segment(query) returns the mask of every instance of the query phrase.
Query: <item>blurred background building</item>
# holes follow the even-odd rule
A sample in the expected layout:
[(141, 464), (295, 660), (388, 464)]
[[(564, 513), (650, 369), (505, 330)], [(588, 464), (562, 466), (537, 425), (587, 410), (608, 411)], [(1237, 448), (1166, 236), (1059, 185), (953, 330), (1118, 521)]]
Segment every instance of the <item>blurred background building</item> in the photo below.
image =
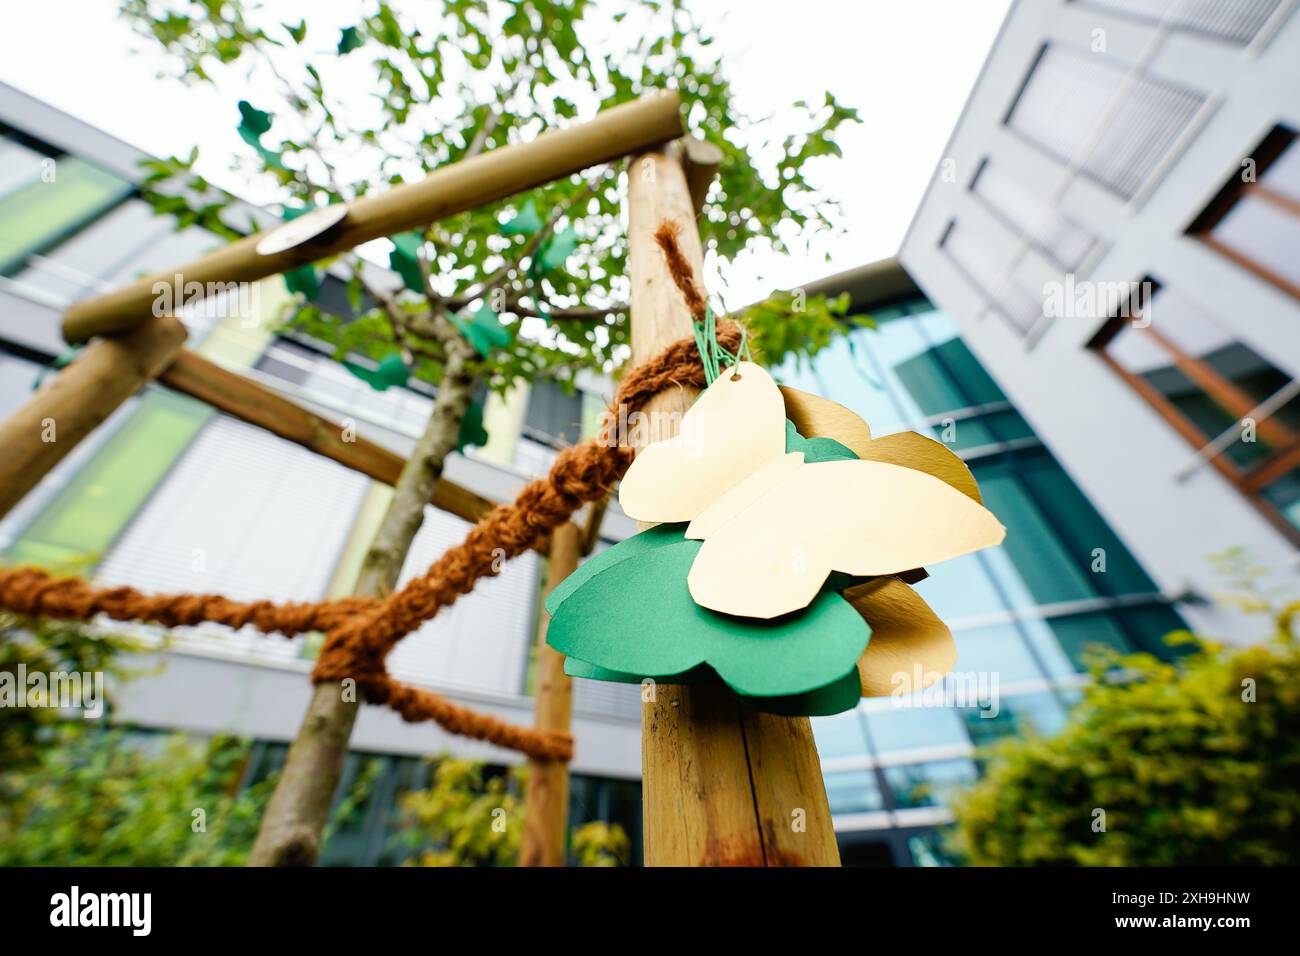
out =
[[(1295, 581), (1300, 527), (1300, 150), (1300, 19), (1291, 0), (1021, 0), (1008, 16), (904, 242), (900, 258), (1096, 507), (1164, 592), (1211, 596), (1221, 585), (1205, 558), (1236, 546)], [(1207, 604), (1187, 607), (1188, 618), (1213, 635), (1242, 638), (1241, 624)]]
[[(782, 380), (853, 407), (879, 435), (914, 429), (947, 443), (970, 464), (988, 503), (1010, 530), (1003, 546), (935, 567), (918, 591), (954, 629), (961, 672), (998, 675), (997, 715), (979, 706), (898, 709), (886, 699), (813, 722), (846, 863), (922, 865), (947, 862), (941, 838), (951, 795), (979, 776), (975, 747), (1006, 734), (1053, 733), (1077, 694), (1084, 650), (1093, 643), (1168, 654), (1160, 637), (1187, 622), (1212, 631), (1225, 620), (1197, 597), (1214, 591), (1206, 556), (1239, 545), (1275, 567), (1293, 563), (1300, 505), (1296, 372), (1300, 367), (1300, 147), (1291, 148), (1300, 119), (1300, 25), (1289, 1), (1023, 0), (1014, 6), (896, 261), (878, 262), (809, 286), (809, 292), (850, 292), (853, 313), (874, 318), (808, 363), (775, 370)], [(0, 560), (45, 564), (151, 590), (214, 590), (240, 598), (307, 599), (346, 592), (391, 491), (351, 471), (155, 384), (126, 404), (0, 522)], [(0, 89), (0, 416), (21, 402), (63, 346), (58, 317), (71, 301), (197, 256), (220, 240), (155, 216), (135, 194), (141, 152), (10, 87)], [(126, 685), (115, 716), (140, 728), (236, 733), (258, 739), (250, 781), (277, 766), (306, 706), (312, 645), (213, 627), (176, 632), (163, 667)], [(403, 642), (390, 662), (398, 675), (513, 721), (530, 722), (529, 663), (538, 615), (541, 559), (527, 555)], [(422, 426), (434, 393), (421, 382), (376, 393), (334, 361), (321, 343), (272, 330), (286, 294), (279, 279), (262, 283), (256, 321), (187, 313), (192, 347), (405, 455)], [(571, 395), (543, 381), (484, 401), (489, 444), (452, 457), (446, 477), (489, 499), (507, 500), (563, 446), (590, 432), (609, 385), (593, 378)], [(345, 787), (364, 756), (382, 755), (383, 770), (361, 820), (330, 840), (322, 863), (392, 862), (396, 798), (427, 779), (423, 756), (445, 752), (509, 763), (511, 755), (372, 708), (361, 713)], [(576, 688), (573, 820), (618, 819), (639, 842), (640, 704), (636, 688), (579, 681)], [(1137, 322), (1112, 312), (1046, 314), (1047, 291), (1070, 275), (1080, 282), (1152, 283)], [(431, 507), (406, 565), (411, 574), (464, 535), (465, 522)], [(602, 527), (604, 545), (634, 530), (613, 506)], [(327, 278), (321, 302), (346, 314), (347, 296)], [(1258, 442), (1241, 442), (1240, 419), (1255, 419)], [(275, 217), (248, 207), (253, 222), (271, 224)], [(63, 189), (45, 189), (51, 167)]]

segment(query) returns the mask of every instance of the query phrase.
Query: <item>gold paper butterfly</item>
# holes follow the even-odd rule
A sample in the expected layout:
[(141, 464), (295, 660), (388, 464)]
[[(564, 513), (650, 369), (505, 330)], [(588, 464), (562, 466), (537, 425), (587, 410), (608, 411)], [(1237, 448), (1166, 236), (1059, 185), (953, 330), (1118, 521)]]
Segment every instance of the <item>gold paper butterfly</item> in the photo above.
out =
[[(1001, 543), (1006, 530), (981, 503), (972, 479), (956, 457), (932, 441), (914, 435), (872, 440), (866, 424), (842, 406), (806, 394), (778, 388), (766, 371), (754, 363), (743, 362), (723, 372), (686, 413), (677, 436), (642, 449), (622, 481), (618, 500), (625, 514), (644, 522), (689, 522), (685, 537), (704, 540), (687, 579), (692, 598), (700, 606), (731, 615), (768, 619), (806, 608), (833, 570), (862, 578), (898, 574)], [(836, 436), (860, 457), (856, 460), (805, 462), (803, 452), (786, 453), (786, 417), (790, 417), (807, 437), (800, 414), (841, 415)], [(918, 469), (917, 451), (932, 471), (934, 459), (946, 456), (956, 464), (947, 480)]]

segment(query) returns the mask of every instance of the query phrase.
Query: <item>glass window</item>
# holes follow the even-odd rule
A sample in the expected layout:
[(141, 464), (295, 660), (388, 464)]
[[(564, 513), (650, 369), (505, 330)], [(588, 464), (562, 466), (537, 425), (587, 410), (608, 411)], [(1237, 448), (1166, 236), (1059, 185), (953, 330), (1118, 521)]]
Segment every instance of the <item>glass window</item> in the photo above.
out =
[(580, 437), (583, 419), (582, 396), (578, 391), (566, 392), (563, 387), (551, 380), (545, 379), (532, 383), (528, 395), (524, 425), (538, 441), (556, 441), (566, 444), (575, 443)]
[[(1294, 487), (1289, 475), (1300, 463), (1300, 396), (1287, 398), (1295, 380), (1234, 334), (1223, 322), (1167, 288), (1158, 285), (1141, 315), (1150, 321), (1144, 327), (1120, 316), (1112, 320), (1091, 344), (1107, 362), (1186, 439), (1199, 450), (1218, 440), (1228, 442), (1207, 450), (1212, 464), (1298, 542)], [(1242, 427), (1248, 419), (1254, 427)]]
[(1122, 653), (1130, 653), (1138, 649), (1121, 627), (1119, 618), (1110, 612), (1100, 612), (1023, 621), (1022, 625), (1031, 642), (1053, 678), (1065, 678), (1086, 670), (1085, 663), (1089, 651), (1101, 648), (1111, 648)]
[(28, 147), (10, 138), (0, 135), (0, 200), (21, 189), (39, 180), (49, 158), (44, 154)]
[(1002, 546), (984, 552), (1014, 606), (1023, 607), (1095, 597), (1098, 590), (1092, 574), (1086, 571), (1089, 554), (1081, 554), (1058, 534), (1053, 522), (1026, 491), (1010, 460), (980, 463), (976, 473), (985, 504), (1009, 530)]
[(1282, 0), (1078, 0), (1083, 4), (1108, 10), (1117, 14), (1152, 23), (1160, 23), (1168, 28), (1200, 33), (1242, 45), (1249, 43), (1258, 33), (1277, 9)]
[(866, 756), (868, 752), (861, 718), (857, 709), (832, 716), (812, 718), (812, 725), (819, 755), (823, 761), (837, 758)]
[(1045, 47), (1025, 82), (1005, 124), (1062, 162), (1078, 166), (1081, 172), (1128, 200), (1134, 197), (1182, 135), (1205, 102), (1203, 95), (1094, 54), (1051, 45)]
[[(10, 549), (7, 557), (15, 564), (30, 563), (52, 568), (85, 570), (96, 566), (212, 413), (201, 402), (161, 390), (151, 390), (142, 397), (136, 410), (93, 457), (82, 467), (29, 525)], [(185, 566), (190, 564), (187, 548)]]
[[(954, 638), (959, 652), (955, 668), (962, 673), (978, 673), (996, 674), (999, 685), (1042, 680), (1047, 678), (1026, 645), (1024, 636), (1015, 624), (1006, 623), (974, 628), (961, 628), (954, 631)], [(1063, 672), (1070, 673), (1067, 667), (1062, 667)]]
[(1052, 197), (1034, 192), (1026, 186), (1023, 179), (1000, 165), (984, 160), (970, 188), (996, 214), (1064, 270), (1074, 271), (1096, 244), (1096, 236), (1058, 210)]
[(884, 801), (875, 776), (871, 770), (856, 770), (854, 771), (836, 771), (825, 774), (824, 778), (830, 810), (833, 815), (878, 811), (884, 809)]
[(951, 623), (964, 619), (1005, 613), (1009, 609), (999, 594), (988, 567), (981, 559), (979, 554), (968, 554), (936, 565), (928, 570), (930, 576), (917, 585), (917, 591), (942, 619)]
[(967, 758), (912, 765), (891, 766), (883, 769), (884, 777), (893, 797), (895, 808), (902, 809), (950, 805), (953, 796), (973, 784), (979, 776), (975, 763)]
[[(25, 267), (15, 275), (14, 281), (23, 287), (43, 293), (52, 300), (67, 304), (86, 295), (113, 287), (106, 277), (117, 274), (145, 248), (158, 245), (176, 254), (171, 241), (172, 223), (166, 218), (159, 218), (143, 200), (130, 199), (100, 217), (44, 255), (30, 257)], [(173, 259), (172, 266), (185, 260)]]
[(129, 195), (133, 187), (129, 182), (75, 157), (61, 157), (57, 161), (52, 182), (40, 179), (0, 199), (0, 219), (5, 225), (0, 235), (0, 274), (9, 274), (22, 265), (28, 255), (50, 248)]
[(1064, 727), (1067, 715), (1065, 707), (1054, 691), (1046, 691), (1037, 693), (1000, 696), (996, 708), (963, 708), (961, 712), (973, 743), (977, 747), (983, 747), (1005, 737), (1015, 736), (1020, 737), (1033, 735), (1043, 737), (1054, 735)]
[(1300, 298), (1300, 264), (1294, 251), (1300, 243), (1300, 148), (1296, 144), (1296, 133), (1288, 127), (1278, 126), (1249, 154), (1255, 175), (1235, 174), (1189, 228), (1188, 232), (1238, 264), (1292, 295)]
[(1300, 245), (1300, 217), (1295, 210), (1277, 204), (1259, 195), (1244, 194), (1209, 232), (1210, 237), (1223, 248), (1235, 253), (1235, 259), (1247, 261), (1256, 271), (1275, 279), (1278, 284), (1291, 291), (1300, 289), (1300, 258), (1295, 254)]
[(946, 707), (929, 707), (923, 706), (907, 707), (888, 704), (865, 711), (871, 741), (877, 755), (886, 755), (915, 749), (966, 745), (970, 742), (962, 721), (956, 710)]
[(920, 867), (943, 867), (961, 865), (961, 859), (949, 847), (944, 831), (929, 830), (907, 837), (907, 847), (914, 865)]
[(1043, 317), (1043, 300), (1040, 287), (1029, 287), (1021, 277), (1010, 257), (1011, 250), (1000, 245), (967, 224), (953, 221), (939, 244), (964, 277), (990, 304), (996, 312), (1023, 335)]

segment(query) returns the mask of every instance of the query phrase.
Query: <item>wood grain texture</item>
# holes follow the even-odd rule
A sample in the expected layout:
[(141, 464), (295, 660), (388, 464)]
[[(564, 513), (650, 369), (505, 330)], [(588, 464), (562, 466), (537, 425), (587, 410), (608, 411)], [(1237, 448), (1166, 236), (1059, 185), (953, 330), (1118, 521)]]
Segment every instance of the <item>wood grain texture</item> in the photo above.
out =
[(145, 313), (147, 321), (121, 340), (94, 342), (0, 424), (0, 516), (4, 515), (60, 461), (130, 396), (160, 373), (181, 349), (187, 335), (183, 324), (171, 316), (154, 318)]
[[(742, 711), (740, 703), (720, 684), (660, 685), (645, 689), (642, 728), (644, 863), (649, 866), (838, 865), (838, 853), (811, 728), (807, 718), (762, 717)], [(631, 280), (632, 362), (645, 360), (673, 342), (691, 335), (691, 320), (653, 239), (653, 232), (668, 218), (683, 226), (678, 242), (697, 276), (702, 274), (702, 252), (694, 220), (694, 207), (680, 159), (679, 144), (638, 155), (629, 168), (629, 273)], [(685, 388), (658, 396), (646, 410), (652, 413), (643, 436), (670, 437), (695, 395)], [(796, 808), (810, 809), (803, 832), (793, 830), (791, 813)]]
[[(559, 867), (564, 865), (568, 832), (569, 768), (565, 761), (547, 761), (529, 758), (525, 791), (525, 823), (520, 859), (521, 866)], [(536, 639), (536, 697), (534, 726), (539, 729), (570, 732), (572, 712), (572, 680), (564, 672), (564, 656), (545, 643), (549, 617), (543, 610)], [(547, 571), (546, 596), (577, 568), (583, 532), (571, 522), (552, 532)]]
[(253, 234), (195, 260), (105, 294), (76, 303), (65, 315), (62, 332), (67, 342), (79, 342), (92, 336), (122, 333), (147, 318), (156, 298), (155, 283), (172, 284), (178, 272), (186, 283), (252, 282), (349, 250), (365, 242), (415, 228), (464, 212), (680, 136), (683, 130), (678, 94), (666, 90), (605, 110), (590, 121), (540, 135), (530, 142), (513, 144), (435, 170), (421, 180), (363, 197), (350, 204), (346, 219), (319, 239), (269, 255), (259, 255), (255, 249), (265, 234)]

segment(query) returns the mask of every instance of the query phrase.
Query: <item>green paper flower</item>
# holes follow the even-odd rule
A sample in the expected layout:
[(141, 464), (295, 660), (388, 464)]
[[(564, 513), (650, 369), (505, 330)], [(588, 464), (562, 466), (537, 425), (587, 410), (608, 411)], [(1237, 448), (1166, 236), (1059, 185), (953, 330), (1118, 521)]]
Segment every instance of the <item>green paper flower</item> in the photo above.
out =
[[(589, 559), (555, 588), (545, 604), (552, 617), (547, 634), (549, 644), (567, 656), (565, 670), (572, 676), (620, 682), (638, 682), (647, 677), (666, 683), (691, 683), (720, 677), (744, 702), (758, 710), (784, 715), (829, 715), (853, 708), (862, 694), (856, 663), (868, 644), (870, 628), (856, 609), (838, 593), (851, 579), (834, 574), (807, 609), (768, 621), (720, 614), (697, 605), (690, 595), (686, 577), (702, 542), (684, 539), (684, 522), (650, 528)], [(806, 439), (787, 421), (786, 452), (802, 452), (808, 462), (855, 458), (853, 451), (829, 437)]]
[(702, 542), (684, 539), (685, 523), (649, 529), (596, 556), (554, 591), (546, 604), (553, 618), (548, 627), (548, 643), (562, 653), (602, 668), (663, 680), (707, 664), (737, 693), (751, 697), (782, 697), (815, 691), (847, 677), (865, 648), (871, 631), (853, 607), (833, 590), (824, 590), (800, 613), (770, 620), (742, 619), (714, 612), (696, 604), (690, 595), (686, 578)]

